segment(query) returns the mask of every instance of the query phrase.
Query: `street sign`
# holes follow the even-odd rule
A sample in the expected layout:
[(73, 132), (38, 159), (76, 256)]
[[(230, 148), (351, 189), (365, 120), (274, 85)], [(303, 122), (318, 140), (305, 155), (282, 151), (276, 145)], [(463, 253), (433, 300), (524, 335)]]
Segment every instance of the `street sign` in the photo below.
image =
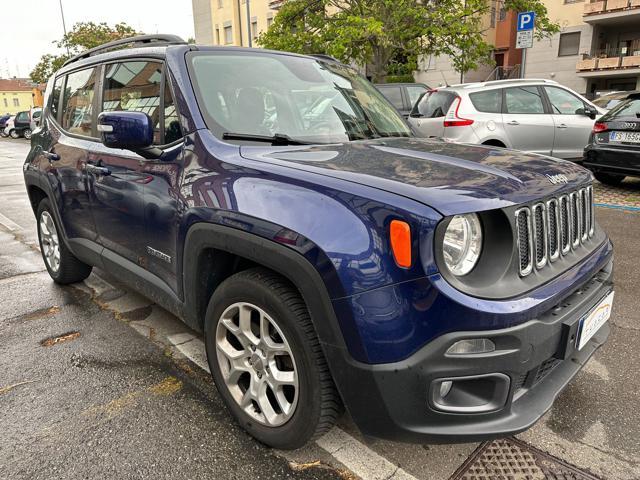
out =
[(522, 31), (518, 31), (516, 41), (516, 49), (525, 49), (533, 47), (533, 30), (526, 30)]
[(517, 27), (516, 48), (519, 49), (533, 48), (533, 32), (535, 24), (535, 12), (522, 12), (518, 13), (517, 22)]
[(535, 22), (535, 12), (532, 11), (528, 12), (522, 12), (518, 13), (517, 22), (517, 30), (518, 32), (522, 31), (533, 30)]

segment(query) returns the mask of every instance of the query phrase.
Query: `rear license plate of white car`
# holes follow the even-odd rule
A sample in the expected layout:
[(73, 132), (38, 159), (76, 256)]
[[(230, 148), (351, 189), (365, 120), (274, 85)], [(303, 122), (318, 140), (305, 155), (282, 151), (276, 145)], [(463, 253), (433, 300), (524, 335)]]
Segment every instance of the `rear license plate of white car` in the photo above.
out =
[(576, 342), (576, 349), (581, 350), (584, 346), (606, 322), (610, 317), (614, 295), (613, 291), (601, 300), (599, 304), (580, 320)]
[(631, 143), (640, 143), (640, 132), (630, 132), (614, 131), (610, 133), (610, 142)]

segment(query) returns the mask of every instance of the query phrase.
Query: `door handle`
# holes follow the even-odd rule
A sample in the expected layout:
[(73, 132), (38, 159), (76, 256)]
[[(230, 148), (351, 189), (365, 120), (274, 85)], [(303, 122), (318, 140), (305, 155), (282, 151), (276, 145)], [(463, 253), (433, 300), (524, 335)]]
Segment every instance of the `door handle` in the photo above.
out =
[(98, 175), (100, 175), (107, 176), (111, 174), (111, 172), (108, 168), (89, 164), (85, 164), (85, 171)]
[(556, 127), (560, 129), (565, 129), (569, 127), (565, 124), (561, 124)]
[(514, 120), (511, 121), (506, 124), (511, 125), (512, 125), (516, 126), (521, 124), (518, 121)]
[(60, 160), (60, 155), (57, 154), (50, 151), (42, 151), (43, 156), (49, 160), (50, 161), (56, 161)]

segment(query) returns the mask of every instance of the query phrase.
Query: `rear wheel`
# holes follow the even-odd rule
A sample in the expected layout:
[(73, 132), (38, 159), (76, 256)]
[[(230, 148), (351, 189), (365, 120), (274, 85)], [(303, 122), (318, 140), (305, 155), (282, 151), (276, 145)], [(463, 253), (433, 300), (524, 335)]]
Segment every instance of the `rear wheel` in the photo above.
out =
[(342, 411), (342, 406), (330, 374), (305, 304), (298, 291), (280, 276), (266, 269), (256, 268), (241, 272), (227, 279), (219, 286), (210, 300), (205, 319), (205, 337), (208, 360), (214, 381), (224, 401), (238, 421), (251, 435), (269, 446), (286, 449), (298, 448), (331, 428)]
[(13, 129), (9, 132), (10, 137), (14, 139), (16, 139), (20, 138), (20, 134), (17, 130)]
[(69, 251), (61, 237), (60, 230), (55, 220), (49, 200), (45, 198), (39, 203), (37, 214), (37, 224), (40, 247), (44, 262), (48, 272), (51, 277), (56, 283), (63, 284), (75, 283), (83, 280), (88, 277), (92, 270), (92, 267), (82, 262)]
[(616, 186), (620, 185), (625, 178), (624, 175), (608, 173), (600, 172), (594, 172), (594, 177), (599, 181), (605, 184), (609, 185)]

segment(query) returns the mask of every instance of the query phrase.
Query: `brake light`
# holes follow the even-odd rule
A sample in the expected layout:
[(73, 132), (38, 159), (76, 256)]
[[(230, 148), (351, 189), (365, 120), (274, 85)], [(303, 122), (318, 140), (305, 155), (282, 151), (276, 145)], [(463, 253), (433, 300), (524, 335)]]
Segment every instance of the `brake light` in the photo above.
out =
[(596, 122), (594, 125), (593, 129), (593, 133), (598, 133), (606, 131), (608, 128), (607, 124), (603, 122)]
[(411, 245), (411, 237), (410, 226), (406, 222), (399, 220), (392, 220), (390, 227), (390, 242), (394, 258), (398, 266), (404, 268), (409, 268), (412, 262)]
[(462, 118), (459, 116), (458, 112), (461, 102), (461, 97), (456, 97), (445, 118), (444, 123), (444, 127), (453, 127), (468, 126), (473, 124), (474, 120)]

